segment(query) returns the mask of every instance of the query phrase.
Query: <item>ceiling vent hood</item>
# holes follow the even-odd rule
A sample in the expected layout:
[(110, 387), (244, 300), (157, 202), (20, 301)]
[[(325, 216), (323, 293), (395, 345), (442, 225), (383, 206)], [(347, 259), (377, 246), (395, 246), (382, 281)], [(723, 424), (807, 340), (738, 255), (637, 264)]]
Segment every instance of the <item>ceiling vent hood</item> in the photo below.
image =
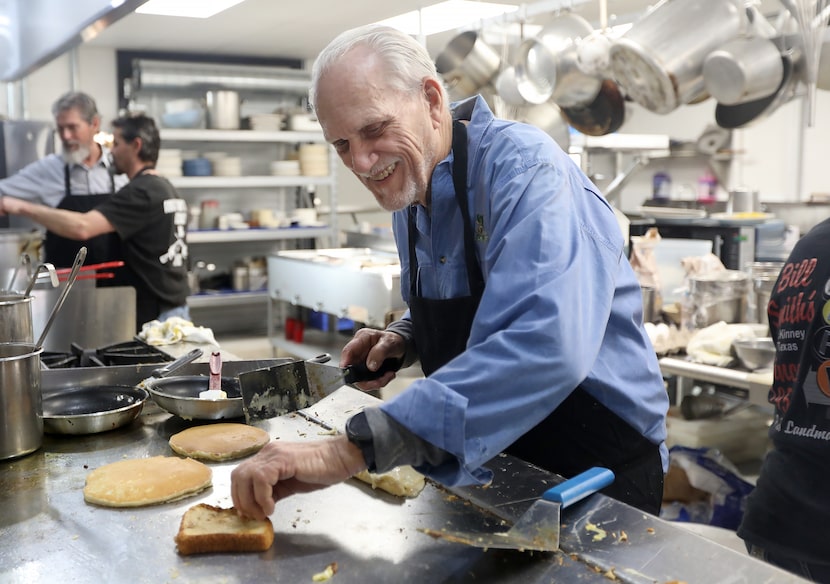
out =
[(143, 59), (136, 59), (133, 63), (133, 73), (131, 81), (133, 91), (172, 88), (218, 88), (242, 91), (262, 91), (292, 93), (306, 95), (310, 85), (310, 75), (308, 71), (281, 67), (251, 66), (236, 64), (206, 63), (190, 63)]
[(95, 37), (104, 29), (146, 2), (146, 0), (0, 0), (0, 81), (17, 81), (78, 45)]

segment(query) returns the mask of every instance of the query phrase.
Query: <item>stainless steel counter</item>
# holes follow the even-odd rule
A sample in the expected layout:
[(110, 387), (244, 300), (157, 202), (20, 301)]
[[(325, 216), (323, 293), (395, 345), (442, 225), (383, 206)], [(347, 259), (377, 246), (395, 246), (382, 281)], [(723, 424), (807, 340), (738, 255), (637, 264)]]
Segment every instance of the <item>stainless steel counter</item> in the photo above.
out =
[(773, 375), (771, 370), (753, 372), (725, 367), (721, 367), (696, 363), (684, 358), (670, 357), (665, 357), (658, 360), (663, 375), (674, 375), (680, 378), (703, 381), (707, 382), (745, 390), (748, 392), (748, 401), (756, 405), (768, 406), (768, 393), (773, 381)]
[[(133, 509), (114, 509), (85, 504), (82, 492), (86, 476), (92, 469), (121, 459), (172, 454), (166, 440), (190, 424), (148, 403), (142, 415), (132, 424), (110, 432), (87, 436), (46, 436), (42, 449), (18, 460), (0, 462), (0, 581), (7, 583), (90, 583), (113, 582), (162, 583), (309, 582), (332, 561), (340, 568), (331, 581), (336, 584), (378, 582), (570, 582), (608, 584), (610, 569), (619, 581), (641, 583), (676, 581), (705, 584), (724, 581), (749, 584), (799, 582), (799, 579), (599, 494), (563, 511), (562, 553), (530, 554), (492, 550), (484, 551), (433, 539), (417, 531), (418, 527), (438, 529), (448, 525), (474, 530), (504, 530), (540, 493), (559, 480), (556, 476), (509, 457), (497, 457), (491, 464), (497, 475), (492, 487), (446, 490), (430, 482), (417, 499), (403, 500), (376, 491), (356, 480), (279, 502), (272, 518), (276, 534), (273, 548), (261, 554), (213, 554), (179, 557), (173, 539), (184, 511), (198, 502), (230, 506), (230, 472), (237, 463), (212, 464), (213, 488), (196, 496), (169, 504)], [(358, 409), (376, 400), (346, 386), (304, 412), (309, 416), (337, 429)], [(279, 440), (311, 440), (325, 437), (324, 427), (296, 413), (257, 424)], [(147, 374), (139, 368), (126, 367), (120, 371), (121, 381), (138, 380)], [(55, 375), (48, 374), (47, 385), (60, 388)]]

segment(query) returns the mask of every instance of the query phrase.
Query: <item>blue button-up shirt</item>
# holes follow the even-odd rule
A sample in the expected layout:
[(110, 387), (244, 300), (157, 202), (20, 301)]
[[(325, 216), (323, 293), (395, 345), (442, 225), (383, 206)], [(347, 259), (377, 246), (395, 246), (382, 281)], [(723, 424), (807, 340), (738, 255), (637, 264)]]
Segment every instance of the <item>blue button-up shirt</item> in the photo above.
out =
[[(418, 469), (448, 485), (488, 481), (489, 473), (480, 467), (548, 416), (578, 385), (661, 448), (665, 470), (668, 459), (665, 420), (669, 402), (655, 354), (642, 324), (642, 298), (639, 284), (624, 252), (624, 241), (611, 206), (577, 166), (544, 132), (532, 126), (496, 119), (480, 96), (455, 105), (454, 117), (468, 120), (468, 195), (479, 261), (486, 284), (465, 351), (427, 378), (416, 380), (403, 392), (381, 405), (381, 410), (421, 438), (454, 456), (457, 463)], [(417, 206), (419, 286), (423, 298), (445, 299), (469, 294), (460, 211), (454, 197), (450, 154), (433, 172), (430, 210)], [(407, 211), (395, 212), (392, 225), (400, 253), (404, 299), (408, 301)]]
[[(52, 207), (56, 207), (66, 194), (65, 181), (65, 161), (60, 154), (51, 154), (29, 164), (13, 175), (0, 181), (0, 195), (12, 196)], [(90, 167), (82, 164), (70, 164), (70, 189), (72, 195), (107, 194), (113, 192), (113, 185), (110, 173), (109, 150), (102, 146), (102, 155), (97, 162)], [(115, 192), (128, 183), (127, 175), (121, 174), (114, 177)]]

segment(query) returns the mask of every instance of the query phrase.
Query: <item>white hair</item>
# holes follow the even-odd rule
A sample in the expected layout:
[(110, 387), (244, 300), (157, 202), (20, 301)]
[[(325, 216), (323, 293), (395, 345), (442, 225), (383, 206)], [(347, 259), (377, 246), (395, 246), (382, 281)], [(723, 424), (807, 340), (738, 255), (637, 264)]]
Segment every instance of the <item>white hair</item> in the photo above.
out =
[(327, 71), (336, 66), (340, 59), (353, 49), (360, 46), (368, 47), (378, 56), (386, 71), (386, 78), (390, 87), (405, 92), (419, 91), (424, 78), (433, 78), (438, 82), (446, 99), (446, 93), (435, 66), (426, 49), (411, 36), (391, 27), (380, 25), (367, 25), (342, 32), (319, 54), (312, 67), (309, 101), (312, 108), (316, 108), (317, 89), (321, 78)]

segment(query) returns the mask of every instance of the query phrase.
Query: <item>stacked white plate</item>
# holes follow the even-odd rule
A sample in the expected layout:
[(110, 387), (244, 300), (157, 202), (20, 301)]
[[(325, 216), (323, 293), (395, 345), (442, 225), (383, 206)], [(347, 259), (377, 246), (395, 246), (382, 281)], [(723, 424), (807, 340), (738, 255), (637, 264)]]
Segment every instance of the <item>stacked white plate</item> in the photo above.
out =
[(301, 174), (305, 176), (327, 176), (329, 173), (329, 146), (326, 144), (302, 144), (299, 148), (299, 159)]
[(160, 149), (158, 159), (156, 165), (156, 169), (159, 174), (166, 177), (182, 177), (182, 151), (177, 149)]
[(236, 157), (226, 156), (212, 160), (213, 172), (214, 176), (235, 177), (241, 175), (241, 157)]
[(280, 160), (271, 162), (270, 167), (272, 176), (300, 176), (300, 162), (297, 160)]
[(283, 125), (285, 118), (285, 114), (267, 113), (259, 113), (250, 115), (250, 126), (253, 131), (278, 131), (282, 130)]

